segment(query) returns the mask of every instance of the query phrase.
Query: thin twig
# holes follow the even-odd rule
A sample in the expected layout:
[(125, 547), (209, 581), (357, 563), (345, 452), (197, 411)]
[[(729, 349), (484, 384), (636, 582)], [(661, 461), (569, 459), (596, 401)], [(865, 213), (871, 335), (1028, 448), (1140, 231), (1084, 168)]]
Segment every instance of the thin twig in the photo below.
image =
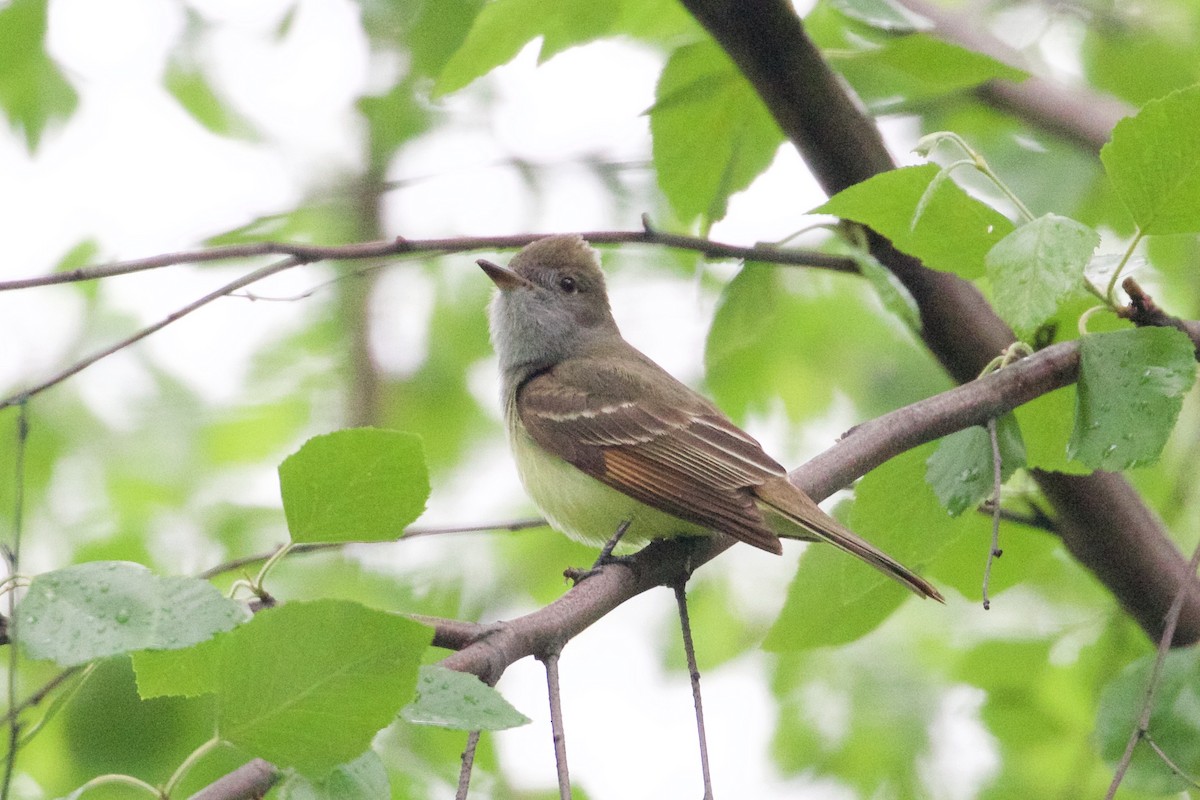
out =
[[(509, 249), (521, 247), (547, 235), (539, 233), (526, 234), (428, 239), (391, 239), (334, 246), (319, 246), (296, 243), (268, 242), (221, 246), (176, 252), (22, 279), (0, 281), (0, 291), (93, 280), (183, 264), (200, 263), (268, 256), (286, 256), (298, 263), (309, 263), (325, 260), (356, 260), (414, 255), (426, 256), (490, 249)], [(776, 247), (769, 244), (759, 244), (747, 247), (712, 241), (705, 238), (664, 232), (651, 228), (634, 231), (597, 231), (581, 233), (592, 244), (646, 243), (697, 252), (711, 258), (728, 258), (800, 266), (809, 266), (847, 272), (857, 272), (857, 265), (849, 258), (809, 249)]]
[(1158, 744), (1154, 739), (1150, 732), (1146, 730), (1142, 737), (1145, 742), (1168, 767), (1174, 773), (1180, 778), (1190, 784), (1192, 789), (1200, 789), (1200, 781), (1193, 777), (1175, 762)]
[(1000, 511), (1000, 496), (1002, 485), (1002, 460), (998, 440), (996, 419), (992, 418), (987, 421), (987, 429), (991, 447), (993, 472), (992, 515), (992, 530), (990, 546), (985, 565), (985, 570), (982, 585), (982, 604), (985, 611), (990, 609), (989, 587), (991, 571), (994, 559), (1002, 555), (999, 546)]
[[(1182, 608), (1186, 591), (1186, 583), (1181, 582), (1165, 618), (1163, 632), (1158, 645), (1156, 656), (1149, 681), (1146, 688), (1142, 706), (1137, 723), (1129, 738), (1124, 752), (1115, 770), (1112, 781), (1105, 796), (1105, 800), (1113, 800), (1118, 789), (1130, 765), (1138, 742), (1144, 738), (1149, 729), (1154, 697), (1161, 679), (1165, 659), (1171, 645)], [(1194, 575), (1200, 565), (1200, 543), (1198, 543), (1189, 562), (1190, 575)]]
[(0, 401), (0, 409), (18, 404), (37, 394), (62, 382), (97, 362), (133, 344), (202, 307), (239, 289), (304, 262), (296, 257), (290, 257), (251, 272), (190, 303), (157, 322), (79, 361), (39, 384), (20, 393)]
[(692, 692), (698, 737), (700, 759), (704, 791), (703, 800), (713, 800), (713, 793), (700, 684), (700, 674), (696, 658), (686, 595), (686, 583), (687, 579), (686, 574), (672, 585), (678, 611), (685, 655)]
[[(505, 531), (514, 532), (546, 526), (545, 520), (538, 518), (527, 518), (503, 522), (460, 525), (413, 527), (405, 530), (397, 539), (388, 541), (393, 542), (413, 538), (445, 535), (457, 533), (469, 533), (495, 531)], [(268, 551), (241, 557), (224, 562), (199, 573), (198, 578), (208, 580), (218, 575), (237, 570), (247, 566), (268, 560), (278, 552), (281, 546), (277, 546)], [(352, 544), (365, 544), (362, 542), (317, 542), (295, 544), (289, 550), (288, 555), (306, 554), (339, 549)]]
[(461, 756), (461, 762), (455, 800), (467, 800), (471, 776), (477, 747), (481, 734), (479, 730), (469, 732), (465, 748)]
[(558, 667), (559, 650), (555, 649), (540, 658), (545, 665), (552, 731), (553, 746), (555, 755), (560, 800), (571, 800), (571, 789), (566, 749), (564, 724), (561, 706), (561, 692)]
[(283, 776), (278, 769), (263, 759), (255, 758), (238, 769), (223, 776), (191, 796), (188, 800), (250, 800), (263, 797), (270, 788)]

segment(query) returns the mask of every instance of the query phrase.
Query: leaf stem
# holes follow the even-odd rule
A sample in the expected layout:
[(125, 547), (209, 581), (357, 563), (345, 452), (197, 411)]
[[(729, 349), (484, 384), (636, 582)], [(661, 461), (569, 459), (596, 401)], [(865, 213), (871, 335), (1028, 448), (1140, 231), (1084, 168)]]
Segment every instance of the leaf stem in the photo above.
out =
[(198, 761), (221, 744), (222, 740), (218, 736), (213, 736), (190, 753), (173, 773), (163, 787), (161, 795), (165, 798), (169, 798), (189, 771), (195, 766)]
[(1109, 306), (1115, 308), (1117, 304), (1114, 297), (1116, 287), (1123, 270), (1132, 256), (1136, 248), (1145, 234), (1143, 230), (1139, 227), (1122, 257), (1108, 283), (1105, 294), (1105, 299)]
[(947, 173), (960, 166), (971, 166), (990, 180), (1013, 205), (1024, 222), (1032, 221), (1034, 217), (1030, 210), (990, 166), (980, 153), (971, 147), (961, 135), (948, 131), (938, 131), (922, 137), (914, 151), (927, 157), (940, 141), (948, 141), (956, 145), (967, 155), (967, 159), (956, 161), (945, 167), (943, 171)]
[(158, 800), (165, 800), (165, 795), (157, 788), (144, 781), (133, 776), (113, 773), (95, 777), (86, 782), (72, 792), (69, 797), (75, 800), (83, 795), (86, 791), (103, 785), (118, 784), (130, 786), (145, 791)]

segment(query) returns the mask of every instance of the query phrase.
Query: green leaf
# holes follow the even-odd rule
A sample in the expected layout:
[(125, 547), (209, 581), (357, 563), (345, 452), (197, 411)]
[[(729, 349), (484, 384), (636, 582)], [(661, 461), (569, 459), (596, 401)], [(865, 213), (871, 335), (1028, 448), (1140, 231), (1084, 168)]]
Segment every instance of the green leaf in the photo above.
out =
[(429, 480), (420, 439), (410, 434), (371, 428), (345, 430), (312, 438), (279, 466), (282, 500), (289, 530), (293, 542), (346, 541), (384, 541), (398, 538), (406, 527), (423, 512), (430, 490)]
[(949, 386), (926, 352), (903, 335), (897, 335), (897, 326), (880, 311), (870, 289), (854, 275), (821, 275), (751, 262), (728, 284), (722, 293), (706, 343), (705, 362), (707, 385), (717, 403), (738, 421), (753, 413), (769, 413), (781, 401), (791, 421), (802, 421), (828, 412), (837, 395), (852, 397), (864, 416), (874, 416), (942, 390)]
[(548, 5), (540, 0), (496, 0), (485, 5), (476, 17), (465, 40), (446, 64), (435, 84), (434, 95), (443, 95), (459, 90), (496, 67), (508, 62), (528, 43), (539, 36), (543, 37), (538, 62), (543, 63), (554, 55), (572, 46), (595, 39), (609, 32), (617, 17), (618, 5), (610, 2), (597, 3), (592, 0), (564, 0)]
[(907, 288), (892, 271), (885, 267), (869, 252), (855, 248), (849, 255), (858, 266), (861, 273), (874, 288), (885, 308), (903, 321), (910, 330), (917, 334), (921, 332), (922, 324), (918, 305)]
[(1020, 425), (1026, 449), (1027, 467), (1075, 474), (1085, 474), (1093, 471), (1068, 457), (1068, 444), (1073, 426), (1076, 397), (1076, 387), (1072, 385), (1055, 390), (1020, 406), (1013, 412)]
[(826, 646), (842, 645), (857, 640), (876, 628), (894, 612), (910, 593), (898, 584), (866, 574), (875, 571), (865, 565), (851, 573), (849, 583), (844, 582), (843, 561), (851, 557), (831, 546), (815, 543), (805, 550), (796, 574), (789, 587), (783, 608), (763, 642), (763, 649), (769, 652), (784, 653)]
[(1080, 339), (1081, 357), (1074, 427), (1068, 447), (1068, 455), (1095, 469), (1120, 470), (1154, 462), (1158, 457), (1178, 417), (1183, 398), (1194, 382), (1196, 367), (1194, 345), (1184, 333), (1170, 328), (1141, 328), (1107, 333), (1093, 334)]
[[(1167, 654), (1154, 700), (1149, 729), (1155, 743), (1188, 774), (1195, 774), (1200, 768), (1200, 651), (1195, 648), (1180, 648)], [(1112, 764), (1119, 760), (1131, 734), (1137, 726), (1155, 657), (1148, 655), (1132, 663), (1105, 688), (1101, 696), (1095, 727), (1102, 756)], [(1188, 782), (1175, 774), (1145, 742), (1141, 742), (1135, 750), (1124, 784), (1131, 789), (1162, 794), (1179, 793), (1188, 787)]]
[(1147, 234), (1200, 233), (1200, 86), (1193, 86), (1148, 103), (1137, 115), (1123, 119), (1114, 128), (1111, 140), (1101, 150), (1101, 160), (1114, 187), (1142, 232)]
[(401, 717), (412, 723), (461, 730), (500, 730), (528, 724), (530, 720), (511, 705), (498, 691), (484, 683), (475, 675), (459, 672), (435, 665), (427, 665), (420, 668), (416, 699), (401, 711)]
[(934, 27), (932, 22), (892, 0), (831, 0), (830, 5), (847, 17), (878, 29), (895, 33), (905, 33), (917, 30), (927, 30)]
[(4, 42), (4, 52), (0, 62), (0, 105), (15, 130), (24, 134), (26, 145), (31, 152), (36, 149), (46, 128), (53, 123), (63, 121), (73, 113), (78, 103), (78, 95), (45, 51), (47, 0), (13, 0), (0, 10), (0, 42)]
[(174, 650), (143, 650), (132, 653), (131, 658), (137, 681), (138, 695), (144, 699), (166, 696), (194, 697), (217, 691), (217, 674), (222, 644), (220, 635), (190, 647)]
[(912, 34), (891, 39), (882, 46), (852, 51), (845, 50), (829, 51), (830, 64), (847, 78), (870, 109), (879, 109), (926, 100), (972, 88), (990, 80), (999, 79), (1018, 81), (1026, 77), (1025, 73), (992, 58), (922, 34)]
[[(401, 36), (412, 59), (412, 68), (415, 74), (426, 77), (435, 78), (462, 45), (476, 18), (484, 6), (483, 0), (440, 0), (429, 3), (388, 3), (363, 5), (381, 13), (405, 15), (405, 29)], [(384, 32), (384, 26), (373, 26), (368, 24), (365, 29), (374, 34)], [(396, 39), (383, 41), (385, 46), (395, 46)]]
[(156, 576), (140, 564), (112, 561), (81, 564), (35, 576), (17, 612), (18, 637), (30, 659), (52, 659), (61, 666), (75, 666), (100, 658), (141, 649), (182, 649), (240, 624), (249, 614), (243, 606), (222, 596), (213, 585), (195, 578)]
[[(944, 508), (954, 517), (966, 510), (977, 507), (980, 502), (991, 495), (994, 487), (994, 459), (990, 435), (984, 426), (973, 426), (944, 437), (928, 461), (926, 478)], [(1001, 457), (1001, 481), (1007, 480), (1015, 470), (1025, 465), (1025, 452), (1020, 428), (1015, 417), (1010, 413), (997, 418), (997, 440)]]
[(239, 114), (220, 98), (198, 66), (187, 58), (179, 57), (171, 60), (167, 67), (164, 79), (165, 88), (197, 123), (216, 135), (249, 139), (257, 138), (254, 127), (248, 119)]
[(433, 636), (429, 628), (401, 616), (371, 609), (350, 601), (322, 600), (311, 602), (295, 602), (263, 611), (225, 638), (221, 654), (217, 693), (218, 733), (228, 741), (279, 766), (289, 766), (314, 776), (362, 755), (377, 732), (391, 722), (400, 708), (412, 697), (420, 661)]
[(702, 216), (709, 223), (725, 216), (729, 196), (748, 187), (770, 164), (785, 137), (751, 85), (715, 42), (707, 40), (675, 49), (658, 80), (655, 105), (649, 110), (654, 160), (660, 186), (681, 220), (690, 221)]
[[(765, 650), (783, 652), (850, 642), (870, 632), (892, 613), (912, 592), (865, 564), (830, 546), (815, 543), (805, 551), (781, 612), (764, 643)], [(864, 477), (857, 486), (849, 518), (849, 527), (905, 565), (918, 571), (966, 530), (962, 520), (951, 519), (937, 502), (925, 478), (925, 462), (934, 447), (926, 445), (895, 457)]]
[(392, 796), (387, 770), (378, 754), (373, 750), (368, 750), (352, 762), (337, 766), (327, 774), (317, 779), (311, 779), (299, 773), (291, 773), (277, 790), (275, 797), (279, 800), (389, 800)]
[(897, 248), (921, 259), (927, 267), (955, 273), (965, 278), (976, 278), (984, 274), (984, 258), (994, 245), (1013, 230), (1012, 223), (992, 208), (972, 198), (951, 180), (939, 179), (942, 170), (935, 164), (906, 167), (882, 173), (840, 192), (810, 213), (830, 214), (866, 225), (890, 239)]
[(1049, 214), (1020, 226), (993, 246), (986, 256), (987, 274), (992, 283), (995, 309), (1022, 339), (1027, 339), (1056, 313), (1062, 303), (1084, 293), (1084, 271), (1100, 241), (1099, 234), (1089, 227), (1068, 218)]

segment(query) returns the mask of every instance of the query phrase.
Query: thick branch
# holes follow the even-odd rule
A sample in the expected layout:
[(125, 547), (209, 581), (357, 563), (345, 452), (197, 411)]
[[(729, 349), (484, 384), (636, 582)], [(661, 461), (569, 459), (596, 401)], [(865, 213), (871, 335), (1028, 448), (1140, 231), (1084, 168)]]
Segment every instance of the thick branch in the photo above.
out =
[[(1080, 86), (1066, 87), (1036, 76), (1032, 76), (1019, 83), (997, 80), (983, 84), (976, 93), (984, 102), (1077, 145), (1097, 153), (1110, 137), (1112, 128), (1120, 119), (1133, 113), (1134, 109), (1114, 97)], [(1023, 67), (1025, 58), (990, 34), (976, 16), (968, 17), (924, 0), (900, 0), (904, 6), (935, 23), (935, 33), (943, 39), (1017, 67)]]
[(254, 759), (248, 763), (219, 779), (191, 796), (188, 800), (249, 800), (263, 797), (266, 793), (281, 777), (281, 773), (267, 761), (260, 759)]
[[(785, 0), (682, 0), (686, 6), (738, 65), (830, 195), (894, 165), (872, 121), (855, 106), (806, 34), (800, 20)], [(1100, 577), (1121, 603), (1154, 639), (1160, 635), (1165, 615), (1179, 587), (1191, 584), (1173, 644), (1187, 644), (1200, 639), (1200, 584), (1187, 571), (1187, 563), (1129, 483), (1117, 475), (1053, 476), (1035, 471), (1034, 475), (1058, 513), (1063, 529), (1081, 533), (1062, 538), (1075, 557)], [(930, 271), (877, 236), (873, 242), (873, 253), (904, 283), (920, 307), (923, 341), (960, 383), (970, 380), (1015, 338), (974, 286), (950, 274)], [(1146, 561), (1100, 562), (1134, 550), (1156, 555)], [(1109, 507), (1127, 510), (1117, 518), (1093, 513), (1100, 494)], [(1105, 541), (1110, 546), (1098, 552), (1085, 546), (1088, 541)]]

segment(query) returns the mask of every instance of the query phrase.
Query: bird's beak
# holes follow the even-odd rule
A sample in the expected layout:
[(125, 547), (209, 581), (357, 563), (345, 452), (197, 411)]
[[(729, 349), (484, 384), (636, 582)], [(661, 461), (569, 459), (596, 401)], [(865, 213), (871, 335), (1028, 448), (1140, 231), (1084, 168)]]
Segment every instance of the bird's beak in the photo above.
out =
[(535, 288), (535, 284), (511, 270), (484, 259), (480, 259), (476, 262), (501, 291), (508, 291), (515, 288)]

